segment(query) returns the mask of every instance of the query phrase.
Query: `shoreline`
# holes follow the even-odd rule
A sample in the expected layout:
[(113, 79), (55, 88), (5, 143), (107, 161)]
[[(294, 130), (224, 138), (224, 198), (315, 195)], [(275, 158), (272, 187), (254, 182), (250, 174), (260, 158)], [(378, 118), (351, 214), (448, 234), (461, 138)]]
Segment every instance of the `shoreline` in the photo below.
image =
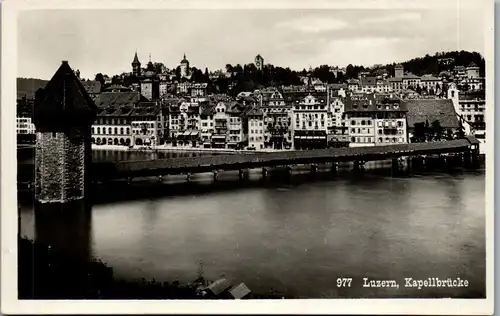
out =
[(92, 144), (92, 150), (100, 151), (111, 150), (121, 151), (138, 152), (145, 152), (152, 153), (158, 151), (171, 151), (198, 152), (208, 152), (229, 153), (233, 154), (240, 153), (265, 153), (276, 152), (291, 151), (289, 150), (276, 150), (272, 149), (256, 150), (241, 150), (221, 148), (203, 148), (193, 147), (173, 146), (159, 145), (154, 148), (143, 146), (130, 148), (125, 146), (117, 145), (96, 145)]

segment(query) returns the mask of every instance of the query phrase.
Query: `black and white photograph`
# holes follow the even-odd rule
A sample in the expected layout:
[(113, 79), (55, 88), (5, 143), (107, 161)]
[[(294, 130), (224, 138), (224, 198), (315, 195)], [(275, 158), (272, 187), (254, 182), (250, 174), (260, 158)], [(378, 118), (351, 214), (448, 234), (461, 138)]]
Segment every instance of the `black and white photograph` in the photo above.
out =
[(112, 1), (88, 2), (51, 1), (39, 3), (6, 1), (2, 8), (2, 312), (7, 313), (169, 313), (173, 312), (208, 313), (407, 313), (489, 313), (493, 311), (493, 58), (493, 1), (424, 1), (420, 3), (351, 1), (326, 3), (282, 1), (275, 5), (258, 1), (200, 3)]

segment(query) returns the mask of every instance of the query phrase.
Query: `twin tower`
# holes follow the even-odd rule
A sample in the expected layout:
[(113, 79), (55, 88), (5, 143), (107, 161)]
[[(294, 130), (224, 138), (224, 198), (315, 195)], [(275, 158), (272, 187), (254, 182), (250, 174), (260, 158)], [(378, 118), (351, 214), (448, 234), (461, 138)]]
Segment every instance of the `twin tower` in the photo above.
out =
[(41, 203), (64, 203), (83, 199), (88, 188), (92, 156), (91, 143), (91, 126), (95, 119), (97, 112), (97, 107), (69, 65), (67, 61), (63, 61), (61, 65), (44, 89), (40, 89), (36, 92), (33, 119), (36, 129), (35, 174), (35, 200)]

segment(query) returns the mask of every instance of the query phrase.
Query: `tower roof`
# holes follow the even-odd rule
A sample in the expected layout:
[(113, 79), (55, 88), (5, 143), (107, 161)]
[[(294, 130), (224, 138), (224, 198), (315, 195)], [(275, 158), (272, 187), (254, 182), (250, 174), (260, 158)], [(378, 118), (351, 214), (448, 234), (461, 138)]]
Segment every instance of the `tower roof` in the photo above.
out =
[(398, 64), (393, 68), (403, 68), (402, 64), (398, 63), (400, 64)]
[(135, 52), (135, 55), (132, 63), (133, 65), (136, 64), (140, 64), (140, 62), (138, 58), (137, 52)]
[(188, 60), (186, 59), (186, 55), (184, 52), (183, 60), (182, 58), (181, 63), (188, 63)]
[(39, 89), (36, 94), (35, 101), (34, 118), (34, 123), (38, 129), (49, 131), (63, 131), (70, 127), (86, 126), (91, 125), (95, 118), (97, 108), (95, 104), (80, 81), (76, 76), (67, 61), (63, 61), (61, 65), (44, 89)]

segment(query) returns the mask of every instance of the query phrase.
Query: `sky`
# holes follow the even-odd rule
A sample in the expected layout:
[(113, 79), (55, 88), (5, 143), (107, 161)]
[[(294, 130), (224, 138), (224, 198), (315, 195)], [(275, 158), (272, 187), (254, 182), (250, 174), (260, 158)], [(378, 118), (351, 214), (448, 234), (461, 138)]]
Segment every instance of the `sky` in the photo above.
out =
[(191, 65), (204, 70), (206, 66), (210, 71), (225, 68), (226, 64), (250, 64), (259, 53), (266, 63), (298, 70), (325, 64), (343, 66), (350, 64), (366, 66), (404, 61), (436, 52), (460, 50), (476, 51), (484, 55), (484, 28), (482, 12), (470, 9), (394, 10), (172, 10), (40, 10), (21, 12), (18, 18), (18, 77), (50, 79), (63, 60), (67, 60), (72, 68), (80, 70), (82, 77), (93, 79), (97, 73), (112, 75), (131, 71), (131, 63), (136, 50), (142, 65), (147, 64), (150, 53), (153, 62), (163, 62), (167, 68), (177, 67), (185, 54)]

